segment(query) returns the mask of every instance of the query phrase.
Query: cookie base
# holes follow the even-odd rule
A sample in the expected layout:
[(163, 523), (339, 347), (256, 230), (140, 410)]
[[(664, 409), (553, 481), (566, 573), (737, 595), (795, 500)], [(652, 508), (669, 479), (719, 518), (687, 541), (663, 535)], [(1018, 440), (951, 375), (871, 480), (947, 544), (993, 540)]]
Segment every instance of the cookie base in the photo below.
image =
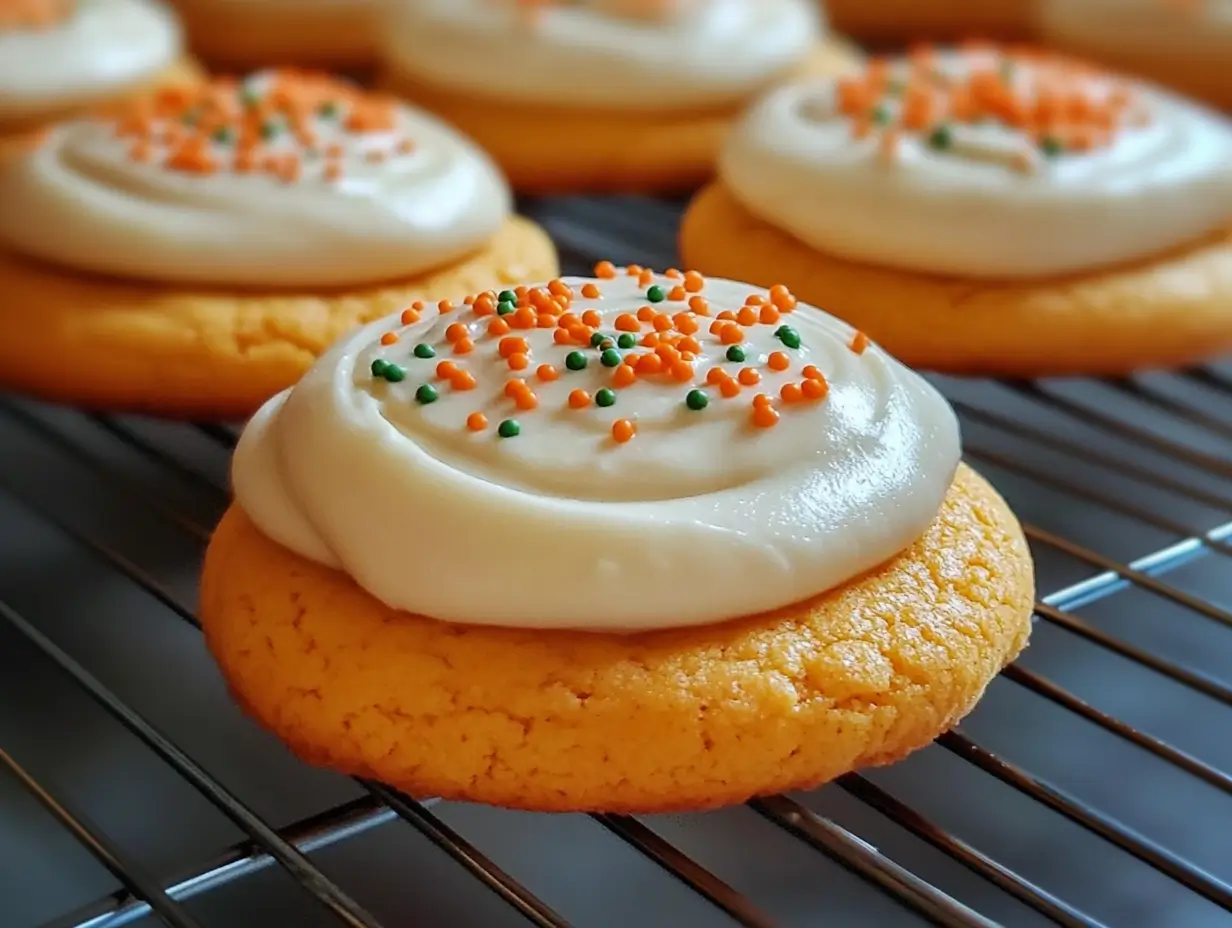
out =
[(974, 38), (1007, 40), (1024, 38), (1030, 34), (1032, 26), (1032, 0), (871, 0), (826, 0), (826, 12), (835, 30), (865, 41), (900, 44), (906, 42), (960, 40)]
[(1025, 646), (1031, 623), (1034, 572), (1025, 540), (1008, 506), (979, 475), (962, 465), (934, 523), (919, 541), (882, 566), (830, 593), (785, 609), (720, 625), (626, 636), (572, 632), (540, 632), (442, 623), (389, 609), (338, 572), (305, 560), (265, 537), (236, 505), (227, 512), (207, 548), (200, 609), (207, 641), (239, 703), (306, 762), (382, 781), (411, 793), (532, 810), (642, 813), (714, 808), (765, 794), (815, 787), (855, 768), (890, 763), (929, 743), (970, 712), (991, 679)]
[(237, 418), (250, 414), (268, 397), (297, 381), (314, 359), (341, 334), (359, 324), (399, 311), (415, 299), (440, 300), (500, 285), (549, 279), (559, 272), (554, 246), (539, 226), (518, 217), (509, 220), (485, 248), (459, 262), (404, 281), (337, 292), (272, 292), (181, 289), (78, 274), (0, 251), (0, 292), (6, 295), (0, 310), (0, 385), (48, 399), (99, 410), (130, 411), (186, 418)]
[[(713, 175), (715, 161), (726, 132), (740, 113), (741, 107), (681, 112), (627, 111), (553, 107), (496, 100), (450, 92), (399, 74), (386, 73), (380, 81), (388, 90), (444, 118), (479, 143), (498, 162), (517, 191), (528, 194), (607, 193), (674, 193), (694, 189)], [(832, 75), (856, 68), (860, 54), (844, 42), (832, 39), (818, 46), (799, 74)]]
[(1232, 230), (1151, 260), (1078, 276), (1027, 282), (988, 282), (934, 276), (853, 262), (823, 254), (749, 213), (720, 182), (701, 191), (688, 208), (679, 235), (683, 267), (765, 286), (783, 283), (808, 302), (851, 322), (909, 366), (953, 373), (1022, 377), (1057, 375), (1115, 375), (1149, 367), (1172, 367), (1213, 357), (1232, 349)]

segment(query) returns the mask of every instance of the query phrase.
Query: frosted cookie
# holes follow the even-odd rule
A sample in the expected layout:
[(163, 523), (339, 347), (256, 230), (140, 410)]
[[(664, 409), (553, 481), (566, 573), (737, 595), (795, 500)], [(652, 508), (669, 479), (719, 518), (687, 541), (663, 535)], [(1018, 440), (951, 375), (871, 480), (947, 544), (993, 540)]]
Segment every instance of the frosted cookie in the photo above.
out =
[(375, 0), (173, 0), (184, 21), (190, 45), (194, 52), (213, 65), (245, 69), (258, 66), (293, 65), (338, 68), (360, 68), (371, 64), (375, 56)]
[(1077, 52), (1112, 66), (1151, 79), (1224, 108), (1232, 108), (1232, 81), (1227, 72), (1232, 56), (1232, 0), (1040, 0), (1038, 17), (1040, 31), (1052, 44)]
[(836, 74), (853, 68), (856, 57), (845, 45), (826, 37), (822, 15), (813, 0), (520, 0), (407, 0), (388, 6), (381, 39), (387, 86), (455, 123), (495, 157), (518, 190), (534, 193), (598, 191), (668, 191), (697, 185), (711, 175), (722, 137), (743, 107), (770, 84), (805, 73)]
[(827, 9), (835, 28), (858, 39), (881, 43), (968, 39), (976, 36), (1001, 39), (1018, 38), (1030, 33), (1034, 0), (826, 0)]
[(1113, 373), (1196, 361), (1232, 348), (1232, 129), (1217, 115), (1166, 93), (1057, 56), (974, 47), (940, 54), (924, 50), (910, 59), (874, 61), (860, 76), (846, 80), (803, 82), (772, 93), (751, 111), (722, 153), (719, 181), (693, 201), (680, 231), (682, 257), (690, 267), (764, 283), (783, 280), (802, 296), (858, 325), (908, 364), (944, 370), (1022, 376), (1075, 373)]
[(959, 459), (958, 422), (938, 392), (851, 327), (797, 300), (788, 290), (600, 264), (595, 277), (474, 295), (445, 313), (427, 310), (379, 321), (337, 344), (296, 386), (274, 398), (248, 423), (234, 458), (235, 501), (208, 546), (200, 603), (207, 640), (240, 704), (309, 762), (385, 781), (409, 792), (533, 809), (638, 812), (713, 807), (776, 791), (809, 788), (860, 766), (891, 762), (926, 744), (969, 712), (992, 677), (1025, 646), (1032, 607), (1032, 564), (1020, 529), (1004, 501)]
[(163, 92), (107, 116), (67, 122), (50, 131), (40, 144), (0, 170), (0, 384), (82, 406), (205, 416), (245, 415), (298, 377), (332, 340), (357, 324), (379, 318), (416, 300), (437, 300), (467, 289), (539, 278), (556, 270), (554, 249), (538, 227), (510, 215), (510, 193), (498, 170), (474, 145), (433, 117), (330, 78), (271, 70), (237, 81)]
[(154, 0), (0, 0), (0, 151), (10, 147), (14, 139), (51, 122), (101, 104), (170, 84), (192, 83), (200, 78), (196, 66), (182, 57), (180, 28), (169, 10)]

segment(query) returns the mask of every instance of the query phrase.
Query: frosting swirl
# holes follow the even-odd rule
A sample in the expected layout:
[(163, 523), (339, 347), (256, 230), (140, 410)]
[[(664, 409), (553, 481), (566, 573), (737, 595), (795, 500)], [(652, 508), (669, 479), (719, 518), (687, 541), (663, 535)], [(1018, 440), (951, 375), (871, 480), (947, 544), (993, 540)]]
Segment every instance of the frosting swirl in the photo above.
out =
[(551, 105), (650, 110), (723, 105), (741, 100), (800, 63), (822, 34), (818, 5), (810, 0), (440, 0), (411, 0), (387, 5), (385, 27), (381, 32), (386, 61), (398, 73), (433, 85), (492, 98)]
[(448, 621), (528, 627), (633, 630), (710, 623), (775, 608), (819, 593), (883, 562), (919, 537), (935, 515), (957, 468), (960, 441), (953, 412), (934, 389), (845, 324), (797, 301), (783, 286), (764, 291), (736, 282), (599, 265), (596, 280), (555, 280), (544, 287), (480, 294), (462, 305), (414, 306), (342, 340), (293, 388), (268, 402), (244, 431), (234, 460), (236, 499), (267, 535), (303, 556), (344, 570), (372, 595), (394, 607)]
[(0, 239), (22, 252), (74, 268), (155, 281), (204, 284), (275, 286), (350, 285), (413, 275), (459, 257), (487, 242), (510, 212), (510, 193), (495, 166), (471, 142), (431, 116), (329, 78), (280, 71), (259, 73), (240, 83), (219, 81), (203, 88), (167, 90), (110, 118), (73, 121), (54, 128), (43, 143), (0, 175)]
[(169, 66), (181, 52), (181, 35), (172, 13), (154, 0), (0, 0), (0, 120), (17, 120), (97, 101), (142, 81)]
[(1130, 82), (1058, 56), (977, 46), (941, 54), (924, 49), (907, 58), (874, 61), (861, 76), (847, 80), (799, 83), (772, 93), (750, 112), (729, 141), (719, 163), (722, 181), (748, 210), (817, 249), (851, 259), (913, 270), (981, 278), (1027, 278), (1078, 272), (1150, 256), (1222, 228), (1232, 221), (1232, 129), (1216, 114), (1151, 87)]

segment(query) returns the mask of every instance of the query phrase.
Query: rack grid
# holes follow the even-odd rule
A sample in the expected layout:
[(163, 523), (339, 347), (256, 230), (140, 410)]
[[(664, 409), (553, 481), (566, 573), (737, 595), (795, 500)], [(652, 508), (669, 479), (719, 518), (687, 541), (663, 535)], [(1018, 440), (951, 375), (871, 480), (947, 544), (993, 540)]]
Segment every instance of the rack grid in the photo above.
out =
[[(983, 704), (956, 730), (900, 765), (850, 776), (811, 794), (769, 797), (736, 809), (694, 816), (540, 816), (410, 798), (383, 785), (306, 769), (235, 711), (195, 632), (195, 570), (210, 527), (226, 503), (226, 467), (236, 428), (94, 415), (0, 397), (0, 797), (0, 927), (282, 925), (689, 925), (1232, 926), (1232, 744), (1226, 735), (1232, 703), (1232, 373), (1218, 366), (1115, 381), (990, 382), (935, 378), (961, 415), (968, 460), (993, 480), (1022, 517), (1038, 564), (1040, 590), (1033, 646), (993, 684)], [(671, 265), (681, 202), (632, 198), (558, 199), (522, 203), (557, 239), (566, 271), (583, 274), (598, 258), (662, 267)]]

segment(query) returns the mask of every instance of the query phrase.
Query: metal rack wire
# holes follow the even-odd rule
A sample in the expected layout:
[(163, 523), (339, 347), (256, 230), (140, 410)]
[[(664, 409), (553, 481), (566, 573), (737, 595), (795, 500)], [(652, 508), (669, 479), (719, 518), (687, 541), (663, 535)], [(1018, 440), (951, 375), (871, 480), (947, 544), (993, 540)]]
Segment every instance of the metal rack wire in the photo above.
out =
[[(898, 767), (845, 778), (811, 796), (773, 796), (750, 804), (752, 820), (711, 815), (671, 819), (594, 816), (585, 847), (603, 846), (612, 835), (711, 907), (692, 911), (693, 924), (935, 924), (968, 928), (997, 925), (1232, 925), (1232, 750), (1216, 734), (1232, 717), (1232, 587), (1224, 563), (1232, 548), (1232, 375), (1213, 368), (1118, 382), (986, 383), (939, 379), (963, 419), (968, 459), (996, 481), (1022, 515), (1040, 567), (1037, 644), (991, 688), (988, 699), (960, 728)], [(82, 646), (82, 624), (55, 617), (123, 586), (159, 617), (195, 627), (191, 570), (174, 551), (198, 551), (225, 496), (225, 464), (235, 431), (219, 425), (181, 426), (83, 414), (1, 399), (0, 536), (17, 538), (0, 555), (0, 756), (0, 786), (18, 784), (111, 875), (113, 888), (88, 905), (60, 905), (52, 921), (17, 903), (30, 878), (3, 844), (15, 829), (0, 827), (0, 925), (111, 928), (122, 925), (287, 924), (254, 907), (220, 920), (198, 902), (279, 871), (338, 925), (415, 924), (385, 898), (382, 915), (365, 899), (370, 873), (354, 889), (327, 863), (376, 831), (410, 828), (506, 907), (501, 914), (540, 926), (622, 923), (609, 911), (584, 911), (574, 893), (559, 905), (546, 877), (515, 850), (547, 822), (539, 816), (484, 827), (457, 806), (420, 801), (366, 780), (331, 789), (340, 799), (276, 825), (219, 758), (204, 763), (185, 743), (194, 726), (170, 729), (125, 697), (127, 673), (143, 666), (103, 635)], [(114, 823), (114, 806), (94, 791), (89, 757), (26, 765), (22, 752), (41, 758), (36, 717), (3, 681), (34, 664), (87, 698), (165, 768), (229, 823), (234, 839), (178, 868), (94, 820), (100, 807)], [(662, 267), (670, 265), (679, 203), (632, 198), (524, 203), (557, 239), (568, 270), (580, 271), (601, 257)], [(51, 532), (53, 562), (70, 549), (105, 567), (104, 586), (82, 593), (72, 580), (48, 582), (35, 556), (5, 559), (33, 532)], [(604, 881), (643, 908), (646, 925), (682, 923), (632, 877), (622, 885), (608, 848), (601, 872), (577, 880)], [(883, 894), (854, 893), (820, 857), (796, 856), (813, 849)], [(445, 884), (401, 872), (385, 880), (409, 883), (418, 897), (450, 892)], [(164, 658), (173, 677), (199, 659), (199, 641)], [(584, 854), (573, 844), (554, 865), (558, 870)], [(494, 924), (495, 910), (465, 917), (462, 923)], [(759, 876), (755, 857), (765, 854), (777, 872)], [(71, 717), (55, 736), (74, 740)], [(0, 791), (0, 826), (11, 808)], [(108, 623), (101, 613), (79, 621)]]

